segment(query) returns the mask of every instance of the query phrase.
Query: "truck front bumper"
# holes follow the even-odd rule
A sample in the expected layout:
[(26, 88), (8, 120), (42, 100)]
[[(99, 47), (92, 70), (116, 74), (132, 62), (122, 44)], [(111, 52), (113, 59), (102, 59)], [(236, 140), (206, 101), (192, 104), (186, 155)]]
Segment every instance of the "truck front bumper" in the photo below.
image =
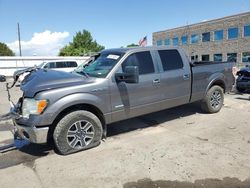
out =
[(47, 142), (49, 127), (44, 127), (40, 128), (34, 127), (29, 127), (21, 125), (18, 125), (14, 120), (15, 129), (16, 127), (16, 132), (20, 138), (30, 141), (32, 143), (42, 144), (47, 143)]
[(15, 108), (11, 108), (9, 113), (2, 115), (0, 115), (0, 121), (5, 121), (11, 119), (13, 120), (13, 122), (15, 129), (15, 133), (21, 138), (29, 141), (32, 143), (42, 144), (47, 143), (47, 142), (49, 127), (41, 127), (22, 125), (17, 123), (17, 121), (20, 117), (21, 116), (17, 113), (16, 112)]

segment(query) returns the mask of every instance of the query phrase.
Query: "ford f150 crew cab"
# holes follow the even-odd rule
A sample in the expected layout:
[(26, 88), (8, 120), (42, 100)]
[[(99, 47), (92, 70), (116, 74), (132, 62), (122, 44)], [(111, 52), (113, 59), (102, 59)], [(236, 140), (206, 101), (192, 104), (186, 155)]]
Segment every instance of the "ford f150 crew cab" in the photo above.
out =
[(97, 146), (106, 134), (106, 125), (111, 123), (181, 105), (194, 102), (199, 101), (204, 112), (211, 113), (219, 112), (223, 104), (224, 93), (230, 91), (234, 82), (232, 71), (233, 64), (228, 62), (223, 63), (209, 62), (204, 62), (190, 63), (183, 50), (179, 48), (155, 47), (137, 48), (125, 48), (104, 50), (90, 63), (82, 69), (71, 73), (53, 71), (53, 70), (34, 69), (31, 74), (24, 79), (21, 85), (23, 95), (12, 110), (15, 114), (13, 120), (18, 132), (21, 137), (35, 143), (46, 143), (50, 137), (52, 138), (56, 147), (61, 154), (67, 154)]

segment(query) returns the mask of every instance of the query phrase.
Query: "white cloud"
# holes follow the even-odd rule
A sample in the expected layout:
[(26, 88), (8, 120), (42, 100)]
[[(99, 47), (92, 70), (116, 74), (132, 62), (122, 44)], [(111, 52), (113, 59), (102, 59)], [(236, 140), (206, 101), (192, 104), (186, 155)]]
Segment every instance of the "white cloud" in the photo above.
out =
[[(58, 55), (59, 49), (63, 47), (64, 45), (63, 41), (69, 36), (69, 32), (52, 32), (48, 30), (45, 31), (40, 33), (34, 33), (32, 38), (28, 41), (21, 41), (22, 55), (25, 56), (30, 56), (34, 55), (43, 56), (53, 56)], [(6, 44), (16, 53), (17, 56), (19, 53), (19, 45), (18, 41), (14, 42)]]

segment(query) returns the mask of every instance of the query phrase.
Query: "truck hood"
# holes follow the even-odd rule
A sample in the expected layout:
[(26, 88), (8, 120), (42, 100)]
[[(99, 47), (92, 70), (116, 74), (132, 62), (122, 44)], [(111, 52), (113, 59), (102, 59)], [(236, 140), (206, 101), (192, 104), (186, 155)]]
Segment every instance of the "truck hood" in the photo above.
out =
[(59, 88), (73, 86), (85, 84), (93, 82), (93, 78), (87, 78), (86, 76), (80, 75), (76, 73), (72, 73), (57, 71), (40, 69), (33, 72), (24, 79), (20, 87), (23, 92), (25, 97), (34, 97), (35, 94), (41, 91)]

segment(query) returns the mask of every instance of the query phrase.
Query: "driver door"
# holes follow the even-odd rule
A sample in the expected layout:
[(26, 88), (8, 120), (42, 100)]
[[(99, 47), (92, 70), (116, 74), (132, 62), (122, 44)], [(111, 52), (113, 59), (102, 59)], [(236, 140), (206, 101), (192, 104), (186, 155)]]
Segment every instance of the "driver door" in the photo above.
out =
[(136, 52), (128, 56), (123, 62), (120, 67), (118, 71), (124, 71), (126, 66), (138, 66), (139, 72), (139, 83), (133, 83), (117, 82), (113, 78), (110, 84), (112, 113), (112, 121), (117, 121), (133, 117), (152, 112), (157, 110), (158, 106), (158, 103), (161, 99), (161, 95), (159, 91), (160, 85), (160, 75), (157, 71), (156, 65), (152, 58), (150, 51), (144, 51), (140, 52)]

